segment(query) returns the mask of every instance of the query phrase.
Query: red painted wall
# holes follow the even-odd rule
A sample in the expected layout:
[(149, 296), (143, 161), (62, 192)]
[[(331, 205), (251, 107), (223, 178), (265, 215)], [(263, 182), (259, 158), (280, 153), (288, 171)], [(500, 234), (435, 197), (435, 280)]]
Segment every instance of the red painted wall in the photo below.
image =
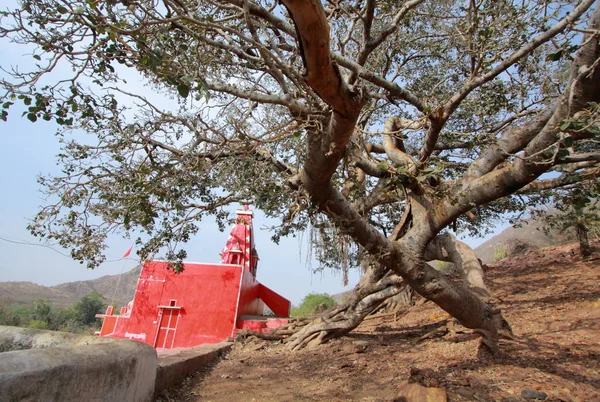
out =
[[(113, 336), (138, 340), (156, 347), (190, 347), (208, 343), (218, 343), (232, 335), (235, 323), (238, 292), (242, 270), (241, 266), (217, 264), (184, 263), (184, 270), (180, 275), (166, 269), (167, 263), (160, 261), (151, 261), (144, 264), (136, 292), (130, 318), (119, 317)], [(168, 306), (173, 299), (178, 309), (164, 309), (161, 318), (159, 306)], [(164, 328), (159, 331), (159, 324)]]
[(273, 291), (269, 288), (261, 284), (259, 286), (258, 294), (261, 299), (273, 312), (276, 316), (283, 317), (288, 317), (290, 312), (291, 302)]
[(166, 269), (168, 263), (161, 261), (144, 262), (131, 310), (122, 309), (120, 317), (112, 315), (112, 306), (107, 310), (107, 314), (98, 316), (105, 319), (99, 335), (138, 340), (157, 348), (185, 348), (205, 344), (218, 343), (233, 335), (236, 329), (246, 327), (261, 331), (271, 328), (280, 323), (257, 320), (251, 317), (240, 318), (249, 315), (262, 315), (266, 303), (277, 315), (288, 316), (290, 302), (259, 283), (251, 272), (241, 265), (223, 264), (184, 263), (184, 270), (180, 275)]
[(242, 275), (240, 297), (237, 317), (240, 317), (244, 315), (262, 315), (263, 313), (264, 305), (259, 298), (259, 293), (260, 283), (256, 281), (255, 276), (249, 271), (244, 269)]

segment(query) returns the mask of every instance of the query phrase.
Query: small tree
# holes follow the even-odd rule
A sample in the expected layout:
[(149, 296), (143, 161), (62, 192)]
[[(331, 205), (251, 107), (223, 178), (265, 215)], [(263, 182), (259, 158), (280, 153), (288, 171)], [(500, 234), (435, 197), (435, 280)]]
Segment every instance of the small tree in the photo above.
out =
[[(38, 299), (34, 301), (33, 306), (31, 313), (31, 317), (34, 327), (40, 329), (49, 329), (52, 318), (52, 312), (50, 300)], [(32, 325), (30, 322), (30, 327)]]
[(0, 305), (0, 325), (17, 326), (21, 325), (21, 320), (19, 316), (13, 312), (8, 309), (5, 305), (1, 304)]
[(94, 291), (84, 297), (73, 305), (73, 318), (75, 322), (83, 326), (97, 326), (98, 320), (95, 315), (101, 313), (106, 309), (106, 304), (102, 295)]
[(304, 297), (302, 301), (299, 306), (292, 309), (291, 314), (292, 317), (309, 317), (314, 315), (325, 311), (336, 304), (335, 300), (328, 294), (324, 293), (310, 293)]

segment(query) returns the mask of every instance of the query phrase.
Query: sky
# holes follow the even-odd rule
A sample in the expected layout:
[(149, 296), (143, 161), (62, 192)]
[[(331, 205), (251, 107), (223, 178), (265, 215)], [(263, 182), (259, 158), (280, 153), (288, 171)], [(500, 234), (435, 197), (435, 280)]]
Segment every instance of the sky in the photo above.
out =
[[(69, 251), (56, 246), (48, 247), (32, 236), (26, 228), (29, 221), (45, 202), (36, 179), (39, 175), (57, 174), (61, 170), (56, 161), (56, 155), (59, 151), (59, 144), (55, 134), (57, 127), (54, 123), (41, 120), (33, 124), (16, 109), (10, 111), (8, 122), (0, 122), (0, 228), (0, 281), (27, 281), (47, 286), (68, 282), (92, 279), (107, 275), (114, 275), (130, 270), (140, 263), (133, 258), (120, 259), (133, 241), (116, 236), (108, 238), (106, 256), (109, 261), (91, 271), (69, 257)], [(270, 240), (271, 234), (266, 228), (278, 224), (256, 211), (254, 222), (256, 247), (260, 258), (257, 277), (259, 281), (298, 305), (305, 295), (312, 292), (334, 294), (349, 290), (359, 281), (358, 271), (351, 272), (348, 286), (342, 286), (341, 273), (331, 271), (313, 272), (319, 265), (309, 257), (307, 233), (300, 233), (297, 237), (283, 238), (278, 246)], [(219, 262), (219, 254), (227, 239), (229, 228), (224, 232), (220, 232), (215, 224), (207, 220), (202, 222), (200, 231), (186, 246), (189, 261), (202, 262)], [(31, 50), (4, 42), (0, 42), (0, 64), (4, 67), (17, 64), (24, 66), (31, 62)], [(149, 92), (139, 77), (131, 76), (128, 80), (128, 85), (144, 92)], [(482, 239), (464, 239), (473, 248), (487, 239), (490, 235)], [(11, 0), (4, 4), (9, 6), (15, 2)]]
[[(107, 275), (119, 274), (134, 267), (139, 263), (133, 257), (125, 260), (119, 259), (132, 244), (132, 240), (113, 236), (109, 239), (106, 257), (113, 262), (106, 262), (94, 270), (90, 270), (68, 257), (69, 251), (55, 245), (51, 248), (43, 247), (37, 238), (33, 237), (26, 228), (29, 221), (44, 203), (44, 197), (36, 180), (38, 175), (59, 172), (55, 157), (59, 150), (58, 140), (54, 137), (55, 124), (39, 121), (34, 124), (17, 113), (11, 113), (7, 122), (0, 122), (0, 186), (3, 190), (0, 195), (0, 281), (28, 281), (48, 286), (74, 281), (92, 279)], [(282, 239), (279, 246), (270, 240), (272, 234), (266, 228), (277, 223), (269, 220), (259, 211), (255, 211), (254, 224), (257, 250), (260, 258), (257, 279), (290, 300), (297, 305), (305, 295), (312, 292), (334, 294), (350, 289), (359, 279), (358, 271), (350, 274), (351, 285), (344, 288), (341, 284), (341, 274), (332, 272), (312, 273), (319, 266), (314, 260), (308, 259), (307, 234)], [(229, 233), (230, 227), (221, 233), (214, 223), (208, 219), (202, 222), (200, 232), (187, 245), (189, 261), (202, 262), (218, 262)]]

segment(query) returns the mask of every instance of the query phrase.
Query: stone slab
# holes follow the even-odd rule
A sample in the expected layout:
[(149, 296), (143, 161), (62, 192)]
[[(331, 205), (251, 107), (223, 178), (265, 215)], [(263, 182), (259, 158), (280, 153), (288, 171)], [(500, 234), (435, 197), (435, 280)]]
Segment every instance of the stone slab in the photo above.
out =
[(148, 345), (139, 342), (117, 339), (106, 339), (101, 340), (96, 337), (57, 333), (52, 331), (33, 330), (14, 327), (0, 327), (0, 341), (6, 348), (12, 342), (14, 350), (0, 353), (0, 402), (9, 401), (87, 401), (144, 402), (153, 400), (156, 373), (157, 359), (156, 351)]

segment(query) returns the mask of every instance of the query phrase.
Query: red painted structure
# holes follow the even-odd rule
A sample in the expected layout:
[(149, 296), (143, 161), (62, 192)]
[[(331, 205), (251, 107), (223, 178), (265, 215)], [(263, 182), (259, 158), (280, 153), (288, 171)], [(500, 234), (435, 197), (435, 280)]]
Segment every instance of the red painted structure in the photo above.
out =
[(157, 348), (193, 347), (202, 344), (219, 343), (243, 328), (266, 332), (287, 322), (285, 318), (262, 317), (264, 306), (268, 306), (277, 317), (289, 317), (290, 302), (256, 280), (258, 257), (254, 245), (252, 229), (252, 212), (245, 207), (243, 211), (237, 211), (237, 219), (221, 255), (221, 263), (215, 264), (185, 262), (183, 273), (177, 274), (167, 268), (166, 261), (146, 261), (142, 269), (133, 301), (121, 309), (121, 315), (113, 315), (113, 307), (109, 306), (105, 314), (96, 316), (104, 319), (99, 336), (125, 338), (138, 340)]

